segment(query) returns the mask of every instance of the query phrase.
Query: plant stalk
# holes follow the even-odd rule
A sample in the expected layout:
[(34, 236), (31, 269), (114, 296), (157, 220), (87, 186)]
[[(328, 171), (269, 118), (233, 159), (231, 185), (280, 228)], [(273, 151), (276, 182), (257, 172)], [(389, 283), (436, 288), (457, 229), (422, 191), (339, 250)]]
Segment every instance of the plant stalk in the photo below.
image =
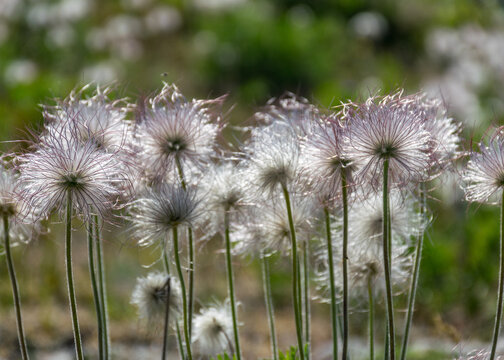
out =
[(231, 250), (230, 230), (229, 221), (229, 215), (227, 211), (226, 211), (224, 216), (225, 220), (225, 233), (226, 255), (226, 260), (228, 280), (228, 288), (231, 308), (233, 323), (233, 329), (235, 345), (236, 353), (237, 360), (241, 360), (241, 351), (239, 337), (238, 325), (237, 312), (235, 298), (234, 285), (232, 265)]
[(305, 340), (306, 356), (307, 360), (311, 359), (310, 358), (310, 352), (311, 348), (310, 343), (310, 321), (311, 317), (310, 300), (309, 296), (310, 292), (309, 285), (309, 266), (308, 268), (309, 250), (308, 241), (303, 242), (303, 287), (304, 285), (303, 292), (304, 318), (305, 336)]
[(370, 360), (374, 360), (374, 302), (373, 295), (372, 282), (370, 277), (368, 280), (368, 297), (369, 315), (368, 313), (369, 321), (369, 340)]
[(271, 345), (272, 349), (273, 356), (273, 360), (278, 360), (278, 353), (276, 333), (275, 324), (274, 312), (272, 299), (270, 278), (269, 261), (263, 253), (261, 255), (261, 265), (262, 270), (265, 301), (268, 315), (268, 319), (270, 330)]
[(69, 300), (71, 312), (75, 346), (77, 359), (80, 360), (84, 360), (83, 350), (78, 317), (77, 307), (75, 294), (73, 273), (72, 264), (72, 213), (73, 207), (71, 190), (67, 190), (66, 218), (66, 263), (67, 281), (69, 296)]
[(8, 272), (10, 279), (12, 288), (14, 305), (15, 309), (16, 317), (16, 321), (18, 337), (22, 359), (25, 360), (29, 359), (26, 340), (23, 327), (20, 296), (19, 292), (17, 279), (13, 262), (12, 258), (10, 245), (9, 226), (9, 216), (5, 213), (3, 217), (4, 232), (5, 252)]
[(97, 319), (98, 329), (99, 358), (104, 360), (104, 342), (103, 327), (101, 309), (102, 309), (100, 295), (98, 288), (96, 277), (95, 258), (93, 243), (94, 242), (93, 233), (93, 222), (88, 220), (88, 256), (90, 276)]
[(386, 289), (387, 315), (388, 323), (389, 345), (390, 360), (395, 360), (395, 337), (394, 318), (393, 303), (391, 283), (391, 270), (390, 268), (391, 264), (390, 259), (391, 249), (389, 229), (390, 231), (389, 223), (391, 219), (388, 215), (389, 213), (389, 201), (388, 186), (389, 164), (389, 160), (388, 158), (384, 161), (383, 184), (383, 240), (383, 256), (385, 277)]
[(177, 272), (179, 279), (182, 293), (184, 324), (184, 338), (186, 343), (187, 357), (188, 360), (192, 360), (191, 344), (190, 339), (188, 322), (189, 324), (188, 311), (187, 296), (184, 278), (180, 261), (178, 241), (178, 227), (174, 225), (173, 230), (174, 254)]
[(330, 286), (331, 308), (332, 337), (333, 341), (333, 360), (336, 360), (338, 357), (338, 340), (337, 336), (338, 331), (337, 318), (337, 307), (336, 298), (335, 283), (334, 266), (333, 249), (331, 232), (330, 215), (328, 207), (324, 207), (325, 220), (326, 230), (326, 235), (328, 254), (328, 262)]
[[(416, 296), (416, 292), (418, 285), (419, 273), (422, 253), (424, 233), (422, 230), (418, 237), (416, 251), (415, 253), (414, 266), (410, 286), (408, 297), (408, 308), (402, 345), (401, 354), (401, 360), (405, 360), (407, 351), (409, 337), (409, 333), (413, 317), (415, 300)], [(420, 192), (420, 215), (423, 217), (426, 211), (426, 203), (425, 184), (422, 184)]]
[(504, 226), (504, 192), (503, 190), (501, 200), (500, 231), (500, 265), (499, 288), (497, 306), (497, 311), (495, 319), (495, 323), (493, 336), (491, 352), (489, 360), (495, 360), (496, 351), (500, 328), (502, 316), (503, 299), (504, 287)]
[(103, 330), (104, 359), (109, 360), (109, 353), (110, 341), (108, 327), (108, 311), (105, 274), (105, 269), (103, 255), (103, 242), (101, 236), (100, 225), (98, 215), (93, 215), (93, 218), (95, 229), (94, 233), (96, 246), (97, 263), (98, 273), (98, 280), (100, 299)]
[(342, 253), (343, 275), (343, 339), (342, 360), (348, 360), (348, 347), (349, 325), (349, 307), (348, 300), (349, 302), (348, 285), (348, 210), (348, 203), (347, 184), (346, 169), (342, 167), (341, 170), (341, 177), (343, 212), (343, 246)]
[(293, 300), (293, 304), (295, 315), (296, 330), (300, 359), (303, 360), (305, 359), (303, 342), (302, 321), (300, 311), (299, 301), (298, 296), (298, 265), (297, 242), (293, 218), (289, 193), (286, 186), (282, 185), (283, 194), (285, 199), (290, 231), (291, 243), (292, 263), (293, 285), (292, 290)]
[(165, 315), (164, 323), (163, 340), (162, 356), (161, 360), (165, 360), (166, 358), (168, 346), (168, 339), (169, 321), (170, 299), (171, 286), (169, 274), (168, 277), (166, 287), (166, 294)]

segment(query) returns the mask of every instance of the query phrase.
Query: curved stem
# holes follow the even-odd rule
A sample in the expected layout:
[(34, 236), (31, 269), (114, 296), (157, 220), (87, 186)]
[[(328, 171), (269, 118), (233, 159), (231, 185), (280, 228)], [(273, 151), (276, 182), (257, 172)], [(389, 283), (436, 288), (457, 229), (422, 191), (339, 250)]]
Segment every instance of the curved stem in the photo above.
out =
[[(416, 293), (418, 285), (419, 272), (421, 260), (423, 243), (424, 233), (422, 230), (418, 237), (417, 246), (415, 254), (414, 265), (410, 286), (408, 297), (408, 308), (403, 339), (401, 353), (401, 360), (406, 360), (406, 355), (407, 349), (409, 336), (409, 332), (411, 325), (413, 316)], [(423, 218), (426, 210), (426, 203), (425, 184), (422, 184), (420, 192), (420, 214)]]
[(303, 242), (303, 295), (304, 315), (305, 337), (306, 356), (307, 360), (311, 359), (310, 358), (310, 322), (311, 316), (309, 294), (309, 269), (308, 265), (309, 251), (308, 241)]
[(226, 260), (227, 270), (230, 302), (233, 322), (233, 328), (235, 344), (236, 352), (236, 356), (238, 360), (242, 359), (241, 358), (241, 353), (238, 328), (238, 323), (236, 307), (234, 289), (234, 284), (232, 267), (231, 250), (230, 232), (229, 225), (229, 216), (227, 212), (225, 212), (225, 232), (226, 254)]
[(328, 253), (328, 262), (330, 287), (331, 307), (332, 333), (333, 345), (333, 360), (336, 360), (338, 356), (338, 342), (337, 335), (338, 331), (337, 318), (335, 282), (334, 268), (333, 249), (331, 232), (330, 223), (330, 214), (328, 208), (324, 207), (325, 220), (326, 232), (326, 237)]
[(368, 313), (369, 320), (369, 345), (370, 355), (369, 359), (374, 360), (374, 307), (373, 292), (371, 278), (369, 278), (368, 281), (368, 298), (369, 314)]
[(170, 299), (170, 295), (171, 289), (170, 278), (168, 274), (168, 277), (166, 285), (166, 296), (165, 313), (164, 326), (163, 337), (162, 358), (160, 359), (164, 360), (166, 359), (168, 344), (168, 337), (169, 321)]
[(349, 325), (348, 302), (348, 255), (347, 251), (348, 247), (348, 207), (347, 186), (346, 169), (341, 167), (342, 204), (343, 202), (343, 246), (342, 253), (343, 275), (343, 339), (342, 360), (348, 360), (348, 347)]
[(386, 289), (387, 311), (388, 324), (389, 342), (389, 351), (391, 360), (395, 360), (395, 341), (394, 318), (392, 292), (391, 283), (390, 256), (391, 250), (389, 238), (390, 238), (389, 229), (390, 231), (389, 223), (391, 219), (388, 215), (389, 213), (388, 180), (389, 159), (385, 159), (384, 163), (383, 182), (383, 233), (382, 231), (383, 237), (383, 256), (385, 277)]
[(499, 288), (497, 306), (497, 311), (495, 319), (495, 323), (493, 336), (492, 347), (490, 356), (490, 360), (494, 360), (496, 354), (496, 350), (499, 334), (502, 316), (504, 285), (504, 225), (504, 191), (503, 191), (501, 200), (500, 231), (500, 265)]
[(295, 315), (296, 330), (300, 359), (304, 360), (304, 349), (302, 335), (302, 323), (298, 295), (298, 264), (297, 243), (295, 230), (292, 213), (290, 198), (289, 193), (286, 187), (282, 185), (283, 194), (285, 199), (290, 231), (291, 242), (292, 264), (293, 283), (292, 292), (293, 300), (293, 304)]
[(73, 207), (71, 190), (68, 190), (67, 194), (66, 215), (66, 265), (67, 281), (69, 296), (69, 298), (72, 320), (77, 360), (82, 360), (84, 359), (80, 329), (78, 320), (77, 307), (75, 295), (74, 282), (72, 264), (72, 230), (71, 226), (72, 218), (72, 211)]
[(273, 360), (278, 360), (278, 354), (276, 334), (274, 313), (273, 306), (271, 290), (270, 276), (269, 267), (269, 260), (265, 256), (263, 252), (261, 255), (261, 265), (262, 270), (265, 301), (268, 315), (268, 319), (270, 330), (271, 345), (272, 349), (273, 356)]
[(93, 234), (93, 222), (89, 220), (88, 225), (88, 256), (90, 276), (97, 319), (98, 329), (99, 355), (99, 359), (104, 359), (104, 344), (103, 327), (101, 309), (101, 303), (100, 296), (97, 284), (94, 254), (93, 241), (94, 243)]
[(9, 218), (7, 214), (4, 214), (3, 218), (4, 232), (5, 252), (8, 271), (12, 287), (14, 305), (15, 309), (18, 338), (20, 346), (20, 350), (21, 354), (23, 360), (29, 359), (26, 341), (23, 326), (21, 310), (21, 305), (19, 292), (17, 279), (13, 262), (11, 252), (10, 246), (9, 225)]
[(110, 343), (108, 327), (108, 310), (106, 288), (105, 274), (105, 270), (103, 256), (103, 243), (101, 239), (101, 235), (100, 226), (98, 215), (93, 215), (93, 219), (95, 227), (94, 235), (95, 237), (97, 260), (99, 290), (101, 303), (101, 312), (103, 328), (104, 359), (109, 360), (109, 345)]
[(187, 295), (186, 290), (182, 269), (180, 262), (179, 250), (178, 241), (178, 230), (177, 226), (173, 226), (173, 232), (174, 254), (177, 272), (179, 278), (182, 294), (183, 308), (184, 332), (184, 336), (186, 344), (187, 356), (188, 360), (192, 360), (191, 345), (189, 334), (189, 329), (188, 325), (189, 321), (188, 316)]

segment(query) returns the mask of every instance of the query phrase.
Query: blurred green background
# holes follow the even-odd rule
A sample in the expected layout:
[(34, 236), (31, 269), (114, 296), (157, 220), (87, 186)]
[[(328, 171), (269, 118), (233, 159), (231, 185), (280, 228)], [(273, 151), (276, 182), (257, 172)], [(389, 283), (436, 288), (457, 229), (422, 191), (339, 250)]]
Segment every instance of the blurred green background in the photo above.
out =
[[(244, 123), (270, 98), (288, 91), (306, 97), (325, 109), (347, 99), (359, 100), (380, 90), (387, 92), (403, 86), (408, 93), (424, 90), (443, 99), (450, 114), (464, 125), (464, 147), (469, 150), (491, 124), (501, 124), (504, 113), (504, 8), (496, 1), (430, 0), (319, 0), (311, 1), (193, 0), (189, 1), (131, 0), (0, 0), (0, 136), (2, 151), (10, 151), (20, 145), (8, 141), (27, 138), (26, 129), (39, 128), (42, 120), (39, 104), (50, 103), (53, 97), (64, 97), (73, 89), (91, 81), (103, 84), (117, 83), (116, 94), (134, 99), (145, 97), (161, 87), (161, 81), (175, 82), (187, 97), (215, 97), (227, 93), (228, 120), (233, 124)], [(442, 178), (434, 187), (431, 202), (433, 221), (425, 246), (413, 337), (439, 338), (464, 345), (476, 340), (487, 341), (491, 335), (498, 270), (498, 208), (469, 205), (462, 200), (456, 173)], [(62, 244), (58, 225), (38, 241), (15, 251), (27, 321), (27, 333), (34, 346), (51, 349), (71, 341), (63, 268)], [(137, 323), (129, 299), (136, 277), (146, 273), (142, 266), (155, 260), (154, 251), (137, 249), (128, 239), (125, 231), (112, 228), (106, 233), (112, 320), (115, 324), (113, 340), (147, 342), (157, 338)], [(254, 311), (263, 311), (258, 265), (236, 261), (241, 285), (238, 296), (242, 302), (245, 321), (255, 319)], [(0, 359), (16, 347), (10, 290), (5, 264), (1, 261), (0, 271)], [(225, 295), (224, 271), (212, 264), (211, 258), (218, 256), (219, 241), (203, 249), (205, 254), (201, 264), (199, 297), (204, 300)], [(285, 334), (279, 342), (285, 348), (293, 341), (288, 297), (290, 280), (285, 264), (280, 260), (274, 285), (279, 317), (285, 315)], [(76, 249), (81, 287), (78, 291), (86, 330), (91, 346), (94, 323), (91, 292), (87, 278), (84, 241)], [(268, 355), (265, 318), (257, 324), (243, 328), (250, 357)], [(318, 304), (314, 310), (314, 343), (320, 344), (329, 339), (328, 308)], [(212, 282), (201, 276), (207, 271), (216, 272)], [(353, 332), (365, 334), (363, 316), (362, 327), (355, 325)]]

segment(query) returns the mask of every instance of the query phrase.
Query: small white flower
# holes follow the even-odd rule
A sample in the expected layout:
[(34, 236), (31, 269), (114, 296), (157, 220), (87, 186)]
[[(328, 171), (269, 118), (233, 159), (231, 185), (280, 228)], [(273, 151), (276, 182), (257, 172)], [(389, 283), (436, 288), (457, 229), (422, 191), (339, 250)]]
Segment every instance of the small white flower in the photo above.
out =
[(234, 352), (233, 335), (233, 323), (229, 304), (222, 304), (202, 309), (200, 313), (194, 317), (193, 341), (197, 347), (199, 354), (206, 356), (214, 356), (218, 354), (226, 353), (230, 354)]
[(132, 294), (131, 303), (137, 307), (138, 311), (138, 315), (140, 319), (147, 320), (149, 324), (163, 322), (168, 301), (170, 323), (177, 321), (181, 311), (181, 292), (180, 285), (177, 279), (166, 274), (158, 272), (151, 272), (145, 277), (138, 278), (137, 282)]

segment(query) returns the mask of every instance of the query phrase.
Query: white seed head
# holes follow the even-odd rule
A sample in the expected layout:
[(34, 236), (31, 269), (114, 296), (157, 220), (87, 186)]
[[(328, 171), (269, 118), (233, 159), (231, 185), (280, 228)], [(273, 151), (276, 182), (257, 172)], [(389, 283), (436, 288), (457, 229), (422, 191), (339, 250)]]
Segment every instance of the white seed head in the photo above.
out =
[(157, 272), (151, 272), (145, 277), (138, 278), (137, 282), (132, 294), (131, 300), (131, 304), (137, 307), (139, 319), (145, 320), (150, 324), (161, 323), (164, 319), (167, 303), (169, 308), (169, 318), (171, 323), (177, 321), (182, 309), (181, 299), (181, 291), (179, 281), (173, 277), (163, 273)]
[(213, 115), (211, 107), (222, 102), (222, 98), (211, 100), (197, 100), (187, 101), (174, 85), (165, 84), (160, 93), (150, 100), (150, 107), (146, 108), (136, 133), (139, 151), (138, 155), (139, 161), (147, 175), (157, 178), (163, 178), (177, 172), (178, 161), (185, 171), (187, 167), (193, 166), (197, 168), (202, 166), (210, 161), (215, 149), (216, 139), (220, 131), (219, 118)]
[(215, 305), (201, 310), (200, 314), (194, 316), (193, 342), (195, 343), (198, 353), (204, 356), (213, 356), (224, 353), (232, 353), (234, 349), (233, 340), (233, 323), (229, 304), (225, 303), (221, 305)]
[(384, 160), (389, 159), (389, 184), (397, 186), (403, 186), (414, 180), (423, 180), (426, 176), (426, 170), (430, 168), (431, 158), (429, 152), (430, 135), (425, 129), (424, 121), (419, 113), (409, 111), (404, 105), (399, 93), (384, 98), (380, 101), (376, 98), (371, 98), (361, 105), (347, 105), (347, 118), (349, 122), (349, 134), (345, 142), (345, 150), (348, 156), (355, 161), (356, 169), (355, 179), (366, 179), (372, 186), (376, 187), (380, 184), (383, 177)]
[(200, 203), (199, 196), (194, 188), (190, 187), (185, 190), (179, 185), (160, 183), (151, 188), (146, 188), (145, 193), (136, 200), (131, 203), (129, 207), (128, 219), (132, 222), (132, 230), (134, 238), (137, 239), (139, 245), (144, 246), (148, 246), (154, 244), (159, 241), (166, 241), (175, 226), (179, 226), (184, 228), (194, 226), (201, 217)]
[[(41, 216), (47, 216), (54, 208), (61, 212), (65, 209), (67, 194), (71, 195), (74, 209), (78, 215), (82, 215), (86, 219), (93, 213), (97, 213), (103, 217), (108, 211), (117, 206), (117, 200), (122, 194), (122, 190), (128, 182), (128, 176), (120, 157), (115, 153), (108, 153), (98, 150), (92, 141), (83, 142), (75, 136), (69, 136), (73, 131), (68, 132), (66, 127), (60, 127), (60, 131), (50, 132), (37, 143), (33, 152), (23, 154), (18, 158), (19, 164), (20, 180), (23, 185), (21, 193), (28, 206), (40, 211)], [(66, 126), (73, 128), (73, 122), (67, 122)]]
[(492, 203), (500, 202), (499, 197), (504, 185), (504, 134), (502, 128), (498, 128), (493, 132), (488, 141), (488, 146), (483, 143), (479, 143), (480, 153), (473, 152), (462, 177), (464, 183), (463, 188), (465, 192), (466, 201), (483, 203), (487, 202)]

